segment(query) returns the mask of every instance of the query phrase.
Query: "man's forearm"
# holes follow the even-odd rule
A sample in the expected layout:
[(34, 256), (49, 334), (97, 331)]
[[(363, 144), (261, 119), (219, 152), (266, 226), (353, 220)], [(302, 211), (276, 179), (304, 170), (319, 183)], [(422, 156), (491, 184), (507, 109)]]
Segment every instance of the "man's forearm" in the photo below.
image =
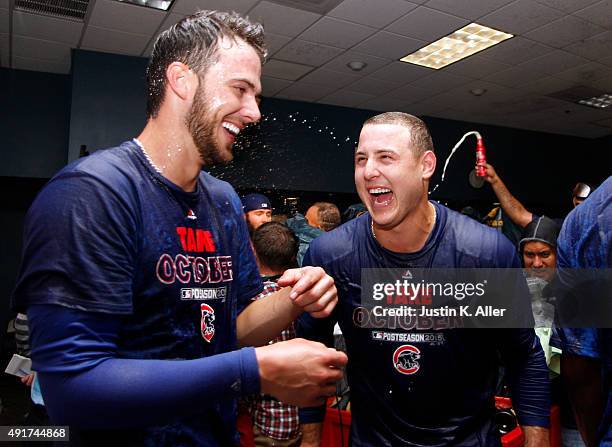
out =
[(237, 318), (237, 332), (238, 342), (240, 346), (262, 346), (277, 336), (285, 329), (302, 313), (302, 309), (294, 305), (289, 296), (291, 289), (289, 286), (268, 296), (264, 299), (255, 301), (248, 305)]
[(525, 436), (525, 447), (547, 447), (550, 445), (549, 436), (549, 429), (544, 427), (530, 426), (521, 426), (522, 429)]
[(322, 423), (310, 423), (306, 424), (302, 424), (302, 440), (301, 447), (319, 447), (321, 441), (322, 429)]
[(522, 227), (524, 227), (530, 223), (532, 219), (532, 213), (525, 209), (523, 205), (513, 196), (499, 177), (497, 177), (491, 184), (492, 187), (495, 194), (498, 199), (503, 210), (514, 223)]

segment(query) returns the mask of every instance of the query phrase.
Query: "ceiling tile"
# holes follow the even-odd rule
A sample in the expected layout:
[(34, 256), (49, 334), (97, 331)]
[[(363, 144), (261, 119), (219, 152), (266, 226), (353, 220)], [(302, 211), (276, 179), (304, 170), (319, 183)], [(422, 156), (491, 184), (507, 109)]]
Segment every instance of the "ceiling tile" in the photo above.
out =
[(386, 96), (393, 96), (407, 103), (413, 103), (418, 102), (430, 97), (432, 95), (431, 91), (425, 89), (409, 86), (411, 85), (405, 85), (394, 90), (386, 94)]
[(29, 37), (45, 40), (55, 41), (68, 44), (74, 46), (78, 44), (82, 32), (83, 24), (81, 23), (45, 16), (30, 14), (19, 11), (14, 11), (13, 16), (13, 33)]
[(0, 34), (0, 66), (4, 67), (8, 67), (10, 65), (9, 56), (9, 34)]
[(189, 15), (194, 13), (199, 10), (203, 10), (207, 9), (225, 11), (235, 11), (244, 15), (252, 6), (256, 4), (258, 0), (174, 0), (174, 4), (172, 8), (172, 12), (185, 15)]
[(341, 48), (349, 48), (376, 32), (376, 29), (361, 25), (329, 17), (323, 17), (299, 36), (300, 39), (329, 45)]
[(401, 84), (407, 83), (431, 74), (434, 70), (413, 64), (395, 61), (374, 72), (371, 76), (374, 78)]
[(426, 42), (384, 31), (380, 31), (353, 48), (353, 50), (368, 54), (384, 57), (391, 59), (398, 59), (426, 45)]
[(341, 88), (361, 78), (362, 77), (355, 74), (342, 73), (322, 68), (314, 70), (302, 78), (301, 81), (319, 85), (329, 85), (335, 88)]
[(381, 96), (376, 98), (372, 99), (360, 104), (360, 108), (375, 110), (383, 112), (392, 111), (404, 111), (409, 108), (409, 105), (404, 101), (394, 97), (385, 96)]
[(8, 9), (4, 9), (0, 8), (0, 33), (8, 33), (9, 31), (9, 13)]
[(468, 24), (469, 20), (452, 15), (422, 6), (410, 12), (400, 19), (385, 28), (387, 30), (405, 36), (421, 40), (430, 43), (457, 30)]
[(510, 64), (517, 64), (545, 54), (553, 50), (552, 47), (518, 36), (507, 40), (497, 45), (478, 53), (478, 57), (493, 59), (500, 62)]
[(546, 5), (551, 7), (562, 11), (566, 13), (572, 13), (587, 6), (601, 0), (534, 0), (541, 4)]
[(270, 59), (263, 67), (263, 75), (275, 78), (289, 80), (296, 80), (304, 75), (313, 69), (313, 67), (274, 59)]
[(463, 17), (467, 19), (475, 20), (515, 0), (430, 0), (424, 5), (426, 6), (441, 11), (450, 13), (456, 16)]
[(139, 56), (145, 49), (149, 41), (149, 36), (145, 35), (127, 33), (93, 26), (88, 26), (85, 32), (85, 34), (80, 48), (119, 54)]
[(399, 84), (380, 80), (370, 77), (364, 77), (351, 84), (346, 87), (346, 90), (355, 91), (377, 95), (383, 95), (391, 90), (399, 87)]
[(444, 72), (438, 71), (429, 76), (419, 79), (410, 83), (411, 86), (429, 90), (431, 94), (442, 92), (453, 88), (460, 85), (465, 84), (471, 81), (471, 79), (466, 77)]
[(277, 93), (274, 97), (296, 100), (314, 102), (331, 93), (337, 89), (335, 87), (310, 84), (302, 81), (298, 81)]
[(292, 40), (292, 38), (284, 36), (274, 34), (270, 33), (265, 33), (265, 41), (268, 51), (268, 57), (271, 57), (279, 50), (285, 45)]
[(567, 70), (554, 74), (555, 77), (585, 85), (587, 85), (591, 82), (604, 78), (612, 78), (612, 67), (594, 62), (590, 62), (585, 64), (570, 68)]
[(344, 90), (339, 90), (328, 95), (316, 102), (322, 103), (342, 106), (347, 107), (355, 107), (362, 103), (375, 98), (375, 96), (373, 95), (357, 92), (348, 91), (343, 89)]
[(532, 71), (534, 74), (543, 73), (551, 75), (589, 62), (585, 59), (568, 52), (561, 50), (555, 50), (540, 57), (532, 59), (519, 65), (521, 67)]
[(490, 74), (510, 68), (511, 65), (493, 60), (480, 57), (476, 55), (474, 55), (443, 68), (444, 71), (455, 74), (478, 79)]
[(266, 76), (262, 76), (261, 80), (262, 86), (262, 95), (265, 97), (271, 97), (275, 95), (279, 91), (287, 87), (293, 83), (287, 80), (274, 78)]
[(542, 95), (549, 95), (549, 94), (567, 89), (575, 85), (573, 81), (558, 78), (550, 76), (547, 76), (542, 78), (520, 85), (521, 90)]
[(321, 17), (320, 15), (305, 11), (283, 6), (266, 1), (262, 1), (248, 13), (250, 18), (263, 24), (266, 31), (276, 34), (293, 37), (297, 36)]
[(94, 8), (89, 21), (89, 25), (93, 26), (121, 31), (136, 34), (144, 34), (153, 35), (160, 25), (166, 16), (167, 12), (111, 0), (96, 0)]
[(577, 16), (601, 26), (609, 30), (612, 28), (612, 0), (604, 0), (580, 10), (573, 14)]
[(583, 40), (605, 31), (603, 28), (590, 22), (583, 20), (573, 16), (566, 16), (560, 19), (533, 30), (525, 35), (527, 38), (544, 43), (553, 47), (560, 48), (578, 41)]
[(565, 50), (582, 57), (597, 61), (610, 55), (610, 50), (612, 47), (612, 31), (608, 31), (565, 47)]
[(13, 59), (13, 68), (17, 69), (46, 72), (64, 74), (68, 74), (70, 71), (70, 59), (59, 61), (33, 58), (29, 58), (14, 56)]
[(169, 13), (164, 20), (158, 30), (149, 41), (148, 45), (142, 55), (144, 57), (150, 57), (152, 52), (153, 47), (158, 36), (164, 31), (168, 29), (177, 23), (185, 17), (185, 16), (181, 14)]
[[(416, 116), (435, 116), (439, 113), (448, 108), (447, 106), (443, 106), (436, 104), (430, 104), (426, 101), (421, 102), (408, 105), (404, 111), (408, 113), (412, 114)], [(435, 140), (434, 145), (435, 147)]]
[(70, 58), (71, 49), (69, 45), (56, 42), (30, 38), (28, 37), (13, 35), (12, 48), (12, 54), (13, 58), (17, 57), (55, 61), (61, 61), (67, 57)]
[(314, 66), (319, 66), (330, 60), (344, 51), (343, 49), (309, 42), (298, 39), (294, 39), (293, 41), (286, 45), (279, 51), (275, 54), (274, 58), (276, 59), (299, 63)]
[(0, 9), (9, 9), (9, 0), (0, 0)]
[(542, 72), (535, 72), (527, 67), (519, 66), (515, 66), (506, 70), (482, 77), (484, 80), (509, 87), (514, 87), (531, 82), (546, 76), (546, 73)]
[(483, 25), (495, 28), (508, 33), (517, 34), (522, 34), (528, 31), (562, 17), (563, 13), (557, 10), (541, 4), (535, 3), (531, 0), (518, 0), (501, 8), (496, 11), (481, 18), (479, 22)]
[(391, 62), (391, 60), (353, 51), (347, 51), (332, 60), (325, 65), (324, 68), (343, 73), (355, 74), (355, 72), (348, 67), (347, 64), (352, 61), (361, 61), (367, 63), (366, 67), (359, 72), (358, 73), (363, 76), (368, 75)]
[(593, 81), (589, 83), (590, 86), (606, 92), (612, 92), (612, 77), (605, 77), (600, 79)]
[(353, 22), (378, 28), (382, 28), (390, 23), (403, 16), (404, 14), (417, 7), (416, 4), (403, 0), (379, 0), (375, 1), (369, 0), (344, 0), (341, 4), (328, 13), (329, 16), (347, 20)]

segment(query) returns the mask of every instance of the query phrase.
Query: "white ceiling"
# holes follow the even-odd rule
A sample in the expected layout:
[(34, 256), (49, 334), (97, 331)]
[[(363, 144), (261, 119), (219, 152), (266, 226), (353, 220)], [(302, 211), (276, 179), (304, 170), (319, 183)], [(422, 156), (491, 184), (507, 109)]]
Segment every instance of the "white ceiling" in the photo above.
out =
[[(585, 86), (612, 93), (612, 0), (362, 0), (326, 1), (334, 7), (324, 14), (314, 13), (321, 0), (176, 0), (168, 13), (109, 0), (91, 0), (84, 23), (28, 13), (14, 9), (14, 0), (0, 0), (0, 63), (3, 67), (59, 73), (70, 73), (70, 50), (74, 48), (145, 57), (149, 55), (155, 38), (159, 32), (199, 9), (234, 10), (264, 23), (271, 55), (263, 70), (264, 96), (377, 110), (397, 110), (424, 115), (593, 138), (612, 134), (612, 110), (598, 110), (547, 96), (558, 91), (577, 86)], [(440, 70), (434, 70), (398, 62), (400, 57), (473, 21), (514, 34), (515, 38)], [(350, 70), (346, 63), (358, 60), (368, 64), (360, 73)], [(468, 92), (476, 88), (487, 89), (481, 97)], [(294, 8), (301, 3), (304, 9)]]

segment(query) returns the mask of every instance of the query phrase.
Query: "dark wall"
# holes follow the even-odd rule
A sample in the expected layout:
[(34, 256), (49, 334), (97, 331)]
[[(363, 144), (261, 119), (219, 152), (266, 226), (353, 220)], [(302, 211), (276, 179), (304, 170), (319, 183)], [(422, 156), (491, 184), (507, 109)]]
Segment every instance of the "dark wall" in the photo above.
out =
[(145, 123), (145, 87), (144, 74), (148, 59), (79, 50), (74, 50), (72, 60), (72, 76), (69, 161), (77, 159), (81, 145), (85, 145), (90, 153), (98, 149), (110, 147), (138, 135)]
[(2, 160), (0, 167), (0, 176), (48, 178), (66, 163), (69, 124), (70, 94), (69, 76), (63, 75), (0, 68), (0, 153)]

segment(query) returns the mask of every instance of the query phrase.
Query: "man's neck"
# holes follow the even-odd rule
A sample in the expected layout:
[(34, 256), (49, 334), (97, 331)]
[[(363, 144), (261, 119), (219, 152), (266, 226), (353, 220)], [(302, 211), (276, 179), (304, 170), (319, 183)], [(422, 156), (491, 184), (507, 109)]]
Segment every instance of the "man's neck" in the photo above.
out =
[(142, 132), (137, 138), (142, 143), (143, 149), (155, 169), (166, 178), (186, 191), (194, 191), (202, 165), (201, 159), (190, 135), (185, 128), (184, 124), (180, 124), (174, 120), (170, 120), (165, 119), (150, 119)]
[(260, 264), (259, 267), (260, 275), (266, 277), (282, 275), (284, 272), (284, 270), (280, 270), (272, 269), (266, 266)]
[(412, 213), (407, 216), (402, 223), (389, 230), (378, 229), (374, 223), (372, 228), (374, 236), (380, 245), (389, 250), (399, 253), (412, 253), (417, 252), (423, 248), (435, 225), (436, 216), (435, 207), (425, 198)]

